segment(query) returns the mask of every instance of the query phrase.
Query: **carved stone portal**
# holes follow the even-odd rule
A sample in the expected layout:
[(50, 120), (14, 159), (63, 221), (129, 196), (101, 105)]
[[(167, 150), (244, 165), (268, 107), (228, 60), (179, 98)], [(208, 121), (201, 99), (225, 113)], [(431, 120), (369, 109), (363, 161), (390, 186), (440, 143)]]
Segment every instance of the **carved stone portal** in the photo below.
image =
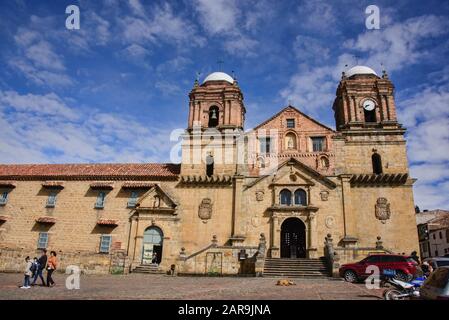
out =
[(391, 213), (390, 208), (390, 204), (389, 204), (387, 199), (382, 197), (378, 198), (375, 207), (375, 214), (376, 218), (380, 220), (382, 223), (386, 223), (386, 220), (390, 219)]
[(207, 198), (204, 198), (201, 203), (199, 207), (198, 215), (200, 219), (205, 220), (207, 220), (211, 218), (212, 214), (212, 203), (211, 199)]

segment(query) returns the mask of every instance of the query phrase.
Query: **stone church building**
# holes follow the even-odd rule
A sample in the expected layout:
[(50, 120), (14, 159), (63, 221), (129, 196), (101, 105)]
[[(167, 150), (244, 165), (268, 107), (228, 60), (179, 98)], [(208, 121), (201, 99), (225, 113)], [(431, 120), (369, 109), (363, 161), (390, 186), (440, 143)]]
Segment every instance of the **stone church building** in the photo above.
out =
[(325, 261), (335, 269), (339, 263), (360, 258), (371, 252), (409, 253), (418, 248), (412, 187), (414, 179), (410, 177), (406, 153), (405, 129), (398, 123), (394, 97), (394, 87), (385, 72), (380, 76), (366, 66), (355, 66), (344, 73), (336, 89), (335, 101), (329, 109), (335, 116), (336, 130), (331, 129), (289, 105), (250, 131), (244, 132), (245, 112), (243, 94), (236, 80), (223, 72), (215, 72), (206, 77), (202, 83), (196, 81), (189, 95), (187, 127), (181, 141), (182, 164), (143, 163), (139, 164), (16, 164), (0, 165), (0, 270), (21, 270), (23, 256), (36, 256), (39, 248), (58, 251), (62, 269), (69, 265), (79, 265), (85, 273), (127, 272), (131, 271), (166, 272), (171, 269), (184, 274), (248, 274), (268, 273), (267, 263), (275, 261)]

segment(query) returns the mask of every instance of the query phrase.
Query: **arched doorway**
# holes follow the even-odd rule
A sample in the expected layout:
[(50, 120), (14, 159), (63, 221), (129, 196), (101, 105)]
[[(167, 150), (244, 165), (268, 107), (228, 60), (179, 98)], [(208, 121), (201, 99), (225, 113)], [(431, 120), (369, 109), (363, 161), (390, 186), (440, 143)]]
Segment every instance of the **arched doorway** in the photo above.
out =
[(304, 223), (298, 218), (288, 218), (282, 223), (281, 230), (281, 258), (306, 258), (306, 229)]
[(155, 261), (154, 263), (160, 264), (162, 256), (163, 240), (163, 233), (161, 229), (157, 227), (153, 226), (146, 229), (143, 236), (142, 264), (149, 264), (153, 263), (153, 257)]

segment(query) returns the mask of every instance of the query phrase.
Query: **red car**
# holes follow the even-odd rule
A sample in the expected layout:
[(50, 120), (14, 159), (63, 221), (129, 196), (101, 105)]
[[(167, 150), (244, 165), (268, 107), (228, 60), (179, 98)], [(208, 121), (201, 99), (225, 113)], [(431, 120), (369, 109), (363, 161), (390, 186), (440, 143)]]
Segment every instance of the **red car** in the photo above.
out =
[(340, 267), (339, 272), (340, 276), (349, 282), (356, 282), (364, 279), (371, 275), (373, 271), (367, 270), (367, 266), (374, 265), (380, 269), (380, 274), (382, 275), (384, 270), (394, 270), (396, 279), (404, 281), (411, 281), (417, 270), (417, 262), (412, 258), (407, 256), (390, 254), (374, 254), (369, 256), (357, 263), (345, 264)]

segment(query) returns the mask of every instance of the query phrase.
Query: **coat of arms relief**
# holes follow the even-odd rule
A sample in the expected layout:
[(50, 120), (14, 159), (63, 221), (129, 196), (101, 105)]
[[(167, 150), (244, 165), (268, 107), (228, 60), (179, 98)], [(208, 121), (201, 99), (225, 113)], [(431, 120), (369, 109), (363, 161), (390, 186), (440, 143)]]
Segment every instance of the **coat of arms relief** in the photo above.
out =
[(203, 222), (206, 222), (211, 218), (212, 214), (212, 202), (210, 198), (203, 198), (201, 202), (198, 213), (199, 218), (203, 220)]
[(380, 197), (382, 198), (378, 198), (375, 207), (375, 214), (376, 218), (380, 220), (381, 222), (385, 224), (386, 220), (390, 219), (391, 214), (390, 205), (390, 204), (386, 198)]

